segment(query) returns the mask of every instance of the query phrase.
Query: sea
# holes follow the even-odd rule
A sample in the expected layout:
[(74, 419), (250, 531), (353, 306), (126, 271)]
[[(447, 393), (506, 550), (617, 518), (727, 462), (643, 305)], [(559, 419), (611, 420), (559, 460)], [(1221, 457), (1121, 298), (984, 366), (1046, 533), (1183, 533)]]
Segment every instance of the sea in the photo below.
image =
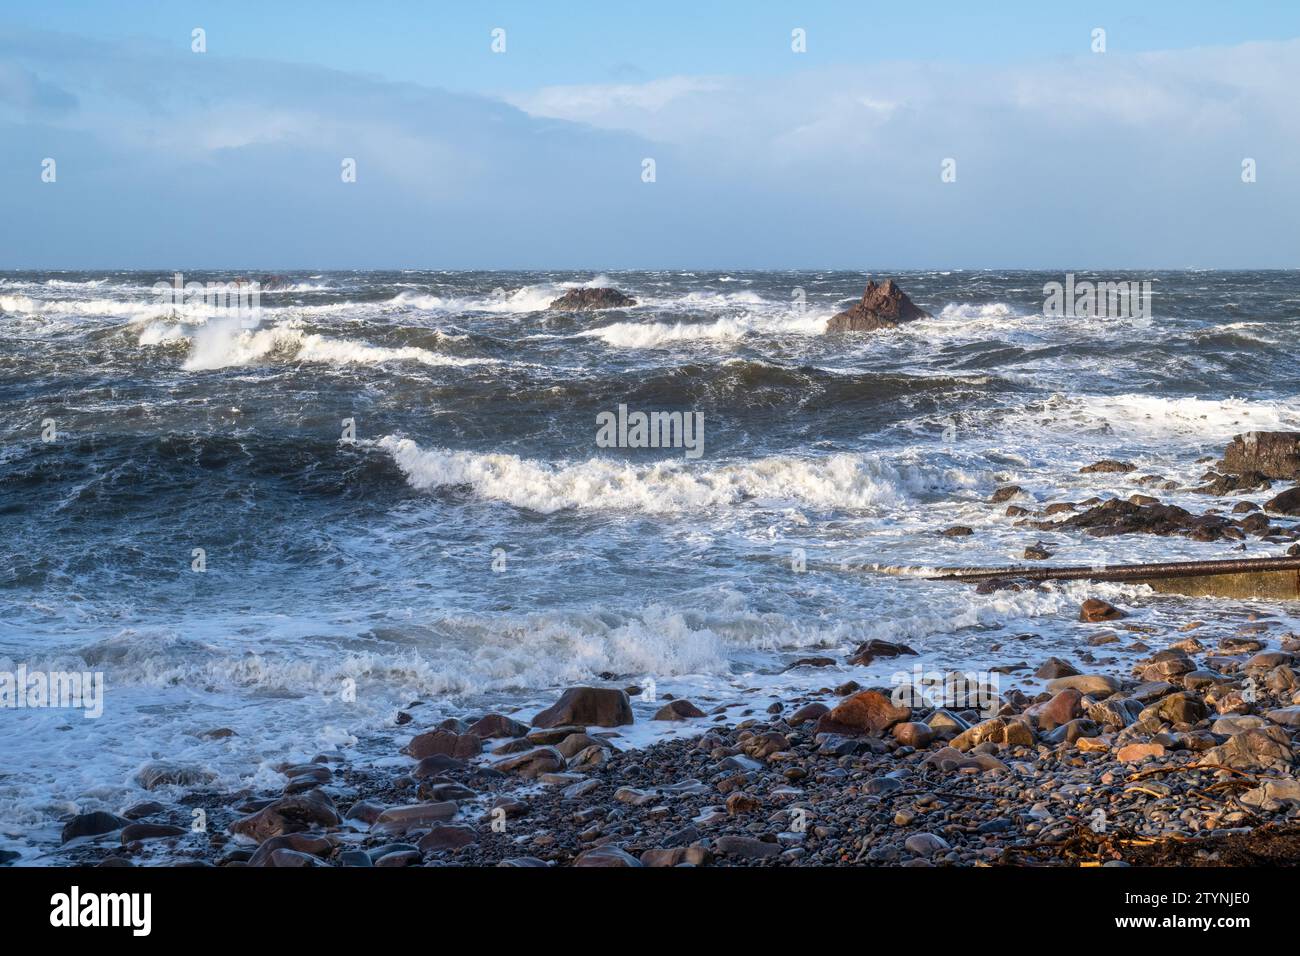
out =
[[(900, 670), (974, 671), (1089, 652), (1077, 605), (1094, 595), (1129, 608), (1152, 642), (1171, 640), (1192, 619), (1211, 637), (1262, 616), (1294, 629), (1296, 610), (1254, 602), (1160, 597), (1137, 585), (1070, 583), (994, 594), (927, 578), (925, 569), (1016, 564), (1040, 540), (1061, 564), (1262, 556), (1286, 550), (1259, 540), (1209, 542), (1135, 535), (1104, 538), (1019, 525), (989, 498), (1003, 484), (1022, 486), (1021, 506), (1148, 493), (1199, 512), (1232, 505), (1192, 490), (1235, 433), (1300, 428), (1300, 272), (1077, 272), (1073, 280), (1150, 282), (1150, 309), (1138, 315), (1058, 315), (1044, 289), (1064, 272), (959, 271), (291, 272), (267, 284), (252, 315), (197, 297), (164, 296), (172, 272), (0, 272), (0, 672), (101, 674), (102, 714), (72, 707), (14, 706), (0, 709), (0, 847), (32, 863), (57, 860), (60, 824), (74, 813), (181, 795), (141, 789), (140, 768), (163, 760), (227, 790), (280, 788), (277, 765), (337, 750), (353, 761), (405, 766), (396, 749), (413, 728), (498, 710), (526, 717), (574, 684), (639, 687), (627, 747), (700, 728), (650, 720), (668, 694), (734, 720), (799, 694), (844, 684), (888, 685)], [(874, 333), (826, 334), (827, 320), (887, 275), (932, 317)], [(698, 425), (697, 444), (599, 441), (601, 418), (638, 413)], [(547, 309), (555, 298), (576, 287), (615, 287), (637, 300), (628, 308), (574, 313)], [(871, 638), (907, 644), (918, 656), (847, 665), (854, 648)], [(1079, 468), (1107, 457), (1133, 463), (1129, 473), (1081, 474)], [(236, 272), (184, 272), (184, 282), (228, 283)], [(1035, 692), (1032, 669), (1000, 680)], [(938, 533), (958, 524), (974, 531), (963, 538)], [(1151, 492), (1153, 475), (1178, 487)], [(832, 666), (790, 666), (820, 656)]]

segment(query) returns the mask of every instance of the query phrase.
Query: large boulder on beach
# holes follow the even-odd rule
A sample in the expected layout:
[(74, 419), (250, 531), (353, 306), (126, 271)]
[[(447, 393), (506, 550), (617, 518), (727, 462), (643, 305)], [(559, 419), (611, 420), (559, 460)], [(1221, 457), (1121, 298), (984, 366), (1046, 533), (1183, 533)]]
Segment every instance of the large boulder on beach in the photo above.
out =
[(482, 740), (477, 734), (471, 733), (458, 734), (448, 730), (433, 730), (416, 736), (404, 747), (404, 752), (417, 760), (436, 755), (443, 755), (459, 759), (471, 758), (482, 752)]
[(338, 827), (342, 822), (332, 801), (322, 790), (314, 789), (305, 794), (283, 797), (254, 813), (233, 822), (229, 829), (233, 834), (250, 839), (259, 844), (272, 837), (319, 828)]
[(1300, 432), (1272, 432), (1255, 431), (1235, 436), (1225, 452), (1222, 468), (1235, 474), (1257, 472), (1269, 478), (1280, 479), (1300, 479)]
[(931, 317), (928, 313), (916, 306), (891, 278), (879, 285), (873, 280), (869, 281), (861, 300), (849, 309), (839, 313), (830, 319), (827, 326), (827, 332), (870, 331), (895, 327), (903, 323)]
[(554, 705), (537, 714), (532, 721), (533, 727), (550, 728), (566, 726), (619, 726), (633, 723), (634, 719), (628, 696), (623, 690), (612, 688), (576, 687), (565, 691)]
[(910, 707), (897, 705), (887, 696), (875, 690), (864, 690), (850, 696), (820, 718), (816, 726), (815, 733), (830, 733), (848, 736), (865, 735), (878, 735), (896, 724), (911, 720), (911, 711)]
[(563, 311), (585, 311), (636, 306), (635, 299), (613, 288), (576, 288), (568, 291), (551, 302), (547, 309)]

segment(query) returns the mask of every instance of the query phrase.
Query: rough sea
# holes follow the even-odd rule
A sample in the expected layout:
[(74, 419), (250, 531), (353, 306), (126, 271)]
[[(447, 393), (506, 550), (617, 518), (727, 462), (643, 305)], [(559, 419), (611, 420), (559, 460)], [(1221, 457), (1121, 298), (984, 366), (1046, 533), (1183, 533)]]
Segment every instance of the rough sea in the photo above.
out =
[[(759, 711), (792, 687), (888, 683), (900, 662), (785, 670), (801, 656), (845, 657), (867, 638), (906, 642), (921, 653), (902, 665), (979, 670), (1078, 650), (1077, 603), (1089, 595), (1144, 608), (1145, 624), (1172, 630), (1192, 618), (1228, 625), (1277, 606), (1153, 596), (1141, 586), (1071, 584), (993, 594), (874, 569), (1012, 564), (1039, 539), (1065, 564), (1280, 554), (1277, 545), (1129, 536), (1102, 539), (1019, 527), (988, 499), (999, 485), (1018, 483), (1041, 504), (1147, 491), (1136, 479), (1155, 473), (1180, 485), (1160, 498), (1201, 513), (1217, 502), (1189, 490), (1237, 432), (1300, 428), (1300, 274), (1292, 272), (1155, 272), (1084, 277), (1152, 282), (1151, 317), (1063, 319), (1044, 315), (1044, 285), (1064, 275), (1010, 271), (892, 273), (905, 292), (934, 318), (873, 334), (825, 335), (826, 319), (861, 296), (868, 273), (676, 272), (606, 273), (291, 272), (248, 323), (199, 303), (163, 304), (152, 287), (165, 273), (0, 273), (0, 670), (102, 671), (104, 716), (57, 708), (0, 710), (0, 845), (35, 862), (57, 846), (59, 822), (75, 810), (119, 809), (145, 796), (134, 776), (149, 761), (174, 761), (231, 788), (277, 781), (271, 765), (341, 748), (361, 759), (396, 760), (395, 714), (415, 702), (420, 727), (445, 716), (548, 705), (565, 685), (614, 682)], [(597, 415), (627, 411), (701, 413), (703, 450), (598, 446)], [(614, 286), (639, 300), (633, 308), (576, 314), (547, 311), (550, 300), (575, 286)], [(631, 743), (683, 731), (642, 721), (657, 705), (639, 701)], [(1131, 474), (1078, 474), (1102, 457), (1134, 462)], [(186, 273), (186, 280), (225, 281), (234, 273)], [(975, 531), (962, 539), (936, 534), (957, 523)]]

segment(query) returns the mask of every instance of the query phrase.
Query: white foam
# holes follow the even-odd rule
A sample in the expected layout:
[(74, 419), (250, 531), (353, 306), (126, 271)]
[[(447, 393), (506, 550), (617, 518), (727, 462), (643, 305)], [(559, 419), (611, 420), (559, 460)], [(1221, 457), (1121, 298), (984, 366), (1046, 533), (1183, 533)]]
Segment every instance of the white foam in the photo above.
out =
[(976, 484), (977, 479), (957, 469), (927, 469), (915, 465), (897, 466), (867, 454), (838, 454), (820, 458), (773, 456), (740, 463), (702, 467), (673, 459), (639, 466), (599, 457), (575, 463), (548, 463), (510, 455), (420, 448), (414, 441), (386, 435), (377, 444), (390, 453), (413, 487), (422, 490), (468, 485), (478, 497), (544, 513), (570, 508), (667, 513), (723, 508), (745, 502), (773, 506), (796, 504), (833, 509), (891, 508), (923, 491)]
[(571, 289), (608, 287), (611, 283), (608, 277), (600, 275), (582, 282), (537, 283), (512, 290), (500, 288), (485, 296), (443, 297), (431, 294), (407, 291), (394, 296), (387, 304), (393, 306), (440, 312), (462, 312), (473, 311), (500, 314), (515, 314), (541, 311), (547, 309), (552, 301)]
[(735, 342), (750, 336), (787, 334), (813, 335), (825, 332), (829, 314), (808, 312), (771, 316), (751, 314), (698, 323), (647, 323), (621, 322), (578, 333), (579, 337), (600, 339), (613, 347), (654, 349), (690, 342)]
[(1292, 402), (1238, 398), (1206, 399), (1195, 397), (1174, 398), (1151, 394), (1126, 393), (1117, 395), (1054, 395), (1043, 404), (1034, 406), (1010, 420), (1010, 428), (1018, 428), (1017, 421), (1040, 422), (1048, 418), (1059, 423), (1074, 423), (1079, 431), (1101, 430), (1118, 439), (1151, 442), (1165, 440), (1198, 445), (1213, 444), (1220, 453), (1223, 444), (1234, 435), (1247, 430), (1300, 430), (1300, 412)]
[(387, 348), (346, 339), (331, 339), (316, 333), (305, 332), (292, 321), (264, 329), (243, 328), (237, 320), (228, 319), (188, 329), (182, 326), (153, 323), (140, 332), (141, 345), (157, 345), (189, 340), (191, 349), (183, 367), (192, 371), (248, 365), (273, 357), (296, 361), (341, 365), (412, 361), (431, 366), (467, 366), (499, 363), (498, 359), (447, 355), (416, 347)]

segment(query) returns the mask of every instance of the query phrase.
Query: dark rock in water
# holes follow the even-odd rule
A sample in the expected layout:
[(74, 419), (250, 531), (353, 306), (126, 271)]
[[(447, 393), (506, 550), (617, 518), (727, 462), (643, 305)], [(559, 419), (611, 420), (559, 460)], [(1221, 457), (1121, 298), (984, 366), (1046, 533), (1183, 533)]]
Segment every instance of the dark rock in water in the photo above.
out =
[(156, 801), (145, 801), (134, 804), (122, 812), (122, 816), (130, 820), (137, 820), (163, 812), (167, 809), (165, 805)]
[(916, 656), (917, 652), (909, 646), (877, 639), (871, 639), (859, 646), (849, 660), (848, 664), (868, 665), (876, 658), (890, 658), (900, 656)]
[(1127, 473), (1135, 470), (1135, 466), (1130, 463), (1110, 459), (1106, 459), (1084, 467), (1080, 468), (1080, 474), (1099, 473)]
[(532, 725), (541, 728), (550, 728), (568, 725), (589, 726), (619, 726), (633, 723), (634, 719), (628, 696), (623, 690), (610, 688), (576, 687), (565, 691), (555, 705), (537, 714)]
[(1300, 479), (1300, 432), (1269, 432), (1255, 431), (1236, 436), (1226, 450), (1222, 465), (1224, 470), (1238, 474), (1254, 471), (1270, 478), (1285, 479)]
[(706, 716), (703, 712), (689, 701), (684, 699), (678, 699), (670, 702), (660, 709), (652, 719), (662, 721), (674, 721), (698, 718)]
[(1300, 516), (1300, 485), (1281, 493), (1268, 501), (1263, 507), (1266, 512), (1291, 516)]
[(829, 657), (818, 656), (801, 658), (788, 665), (784, 670), (787, 671), (802, 667), (821, 667), (834, 666), (836, 663), (836, 659)]
[(274, 836), (304, 831), (317, 827), (337, 827), (341, 821), (330, 798), (321, 790), (317, 789), (302, 795), (287, 796), (277, 800), (257, 812), (233, 822), (230, 826), (231, 833), (248, 837), (260, 843)]
[(1264, 490), (1270, 488), (1272, 483), (1267, 477), (1257, 471), (1249, 471), (1241, 474), (1221, 475), (1212, 472), (1202, 477), (1210, 483), (1191, 490), (1199, 493), (1221, 497), (1245, 491), (1250, 492)]
[(1091, 598), (1084, 601), (1081, 606), (1079, 620), (1086, 623), (1095, 623), (1105, 621), (1117, 620), (1126, 617), (1125, 613), (1107, 602), (1099, 599)]
[(631, 307), (636, 305), (636, 300), (615, 289), (609, 288), (579, 288), (570, 290), (551, 302), (548, 308), (552, 310), (575, 310), (580, 311)]
[(96, 836), (116, 831), (128, 825), (131, 821), (111, 813), (99, 811), (76, 815), (64, 825), (61, 834), (61, 842), (66, 843), (79, 837)]
[(521, 723), (501, 714), (492, 713), (483, 717), (468, 728), (468, 733), (474, 734), (483, 739), (489, 739), (506, 737), (515, 738), (524, 736), (528, 732), (528, 727)]
[(1025, 494), (1024, 489), (1017, 485), (1009, 485), (997, 488), (991, 498), (991, 503), (998, 504), (1005, 502), (1019, 495)]
[(1077, 675), (1081, 673), (1069, 663), (1057, 657), (1049, 657), (1035, 672), (1035, 677), (1042, 679), (1053, 679)]
[(1166, 504), (1138, 505), (1123, 499), (1115, 498), (1059, 522), (1034, 522), (1034, 526), (1042, 530), (1065, 528), (1077, 528), (1099, 537), (1138, 533), (1153, 534), (1158, 536), (1181, 535), (1197, 540), (1216, 541), (1224, 538), (1239, 539), (1245, 536), (1238, 524), (1224, 517), (1209, 514), (1198, 516), (1180, 507)]
[(900, 290), (891, 278), (879, 285), (873, 280), (869, 281), (861, 300), (851, 308), (832, 317), (827, 324), (827, 332), (870, 331), (895, 327), (902, 323), (932, 317), (914, 304), (908, 296)]
[(966, 537), (971, 536), (975, 533), (970, 527), (964, 526), (952, 526), (940, 532), (941, 535), (947, 537)]
[(215, 779), (215, 774), (204, 769), (165, 762), (153, 762), (142, 767), (136, 776), (136, 781), (143, 789), (151, 791), (166, 786), (175, 786), (190, 787), (208, 784)]
[(1034, 545), (1027, 547), (1023, 554), (1024, 558), (1028, 560), (1046, 560), (1052, 557), (1052, 552), (1048, 551), (1041, 541)]

